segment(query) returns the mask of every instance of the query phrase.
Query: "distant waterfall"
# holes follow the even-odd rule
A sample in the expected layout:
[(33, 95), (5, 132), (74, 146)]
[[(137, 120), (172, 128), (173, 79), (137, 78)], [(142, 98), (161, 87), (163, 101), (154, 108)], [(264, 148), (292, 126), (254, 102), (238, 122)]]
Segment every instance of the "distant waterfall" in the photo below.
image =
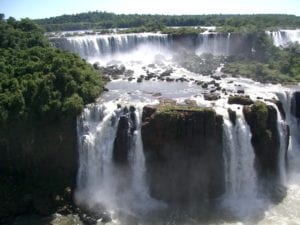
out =
[(216, 55), (230, 55), (230, 43), (231, 37), (230, 33), (226, 34), (220, 33), (210, 33), (206, 32), (198, 35), (197, 48), (196, 52), (199, 54), (206, 53), (210, 53)]
[(260, 201), (258, 198), (257, 181), (256, 170), (255, 172), (254, 164), (255, 154), (251, 142), (251, 134), (250, 129), (241, 111), (237, 118), (235, 126), (233, 125), (229, 119), (225, 119), (223, 127), (224, 135), (224, 151), (225, 169), (226, 191), (223, 204), (231, 211), (232, 211), (237, 215), (243, 217), (252, 213), (259, 207)]
[(288, 30), (270, 31), (265, 32), (271, 37), (273, 41), (275, 46), (280, 47), (285, 47), (291, 42), (300, 42), (300, 30), (298, 29), (294, 30)]
[(78, 204), (83, 205), (96, 210), (99, 205), (103, 206), (108, 210), (117, 210), (128, 213), (142, 213), (146, 210), (159, 204), (149, 197), (147, 188), (144, 180), (145, 164), (140, 131), (141, 109), (137, 109), (136, 116), (138, 122), (137, 129), (134, 133), (133, 138), (133, 144), (131, 144), (129, 166), (124, 167), (120, 167), (113, 162), (113, 147), (118, 125), (118, 121), (123, 111), (110, 101), (109, 103), (91, 105), (87, 107), (78, 119), (79, 159), (79, 167), (77, 181), (76, 200)]
[(142, 45), (152, 45), (156, 48), (162, 48), (167, 47), (171, 44), (171, 40), (168, 35), (164, 34), (152, 33), (140, 33), (136, 34), (120, 34), (98, 35), (80, 36), (70, 37), (52, 38), (51, 40), (56, 47), (73, 52), (79, 54), (82, 58), (94, 57), (98, 57), (110, 55), (127, 52), (133, 50)]

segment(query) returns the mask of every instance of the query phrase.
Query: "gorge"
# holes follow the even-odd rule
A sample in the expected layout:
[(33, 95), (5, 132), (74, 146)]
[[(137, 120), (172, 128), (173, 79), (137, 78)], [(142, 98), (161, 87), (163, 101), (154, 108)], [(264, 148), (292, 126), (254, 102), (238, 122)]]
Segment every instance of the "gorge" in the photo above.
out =
[(42, 224), (69, 225), (120, 224), (127, 225), (142, 224), (146, 225), (173, 224), (299, 224), (299, 154), (300, 82), (299, 30), (261, 29), (254, 30), (227, 26), (233, 22), (229, 18), (224, 27), (196, 28), (174, 28), (162, 27), (161, 32), (136, 32), (146, 27), (137, 28), (135, 33), (129, 33), (130, 29), (109, 33), (82, 31), (45, 34), (38, 26), (28, 19), (17, 21), (13, 18), (5, 19), (3, 15), (0, 19), (0, 149), (0, 224), (27, 225)]
[[(299, 184), (299, 111), (299, 87), (295, 85), (286, 86), (278, 84), (262, 84), (246, 78), (228, 76), (222, 72), (223, 62), (222, 56), (241, 55), (246, 58), (260, 53), (260, 49), (255, 48), (255, 37), (244, 35), (225, 33), (205, 33), (197, 35), (173, 36), (156, 33), (143, 33), (141, 34), (118, 34), (81, 36), (52, 38), (51, 42), (57, 47), (78, 54), (99, 69), (109, 81), (106, 86), (107, 90), (96, 102), (87, 106), (77, 121), (79, 160), (75, 198), (77, 204), (92, 212), (106, 211), (112, 219), (111, 224), (241, 224), (291, 224), (299, 220), (299, 215), (290, 209), (291, 204), (297, 212), (300, 191)], [(203, 53), (210, 53), (218, 59), (209, 68), (214, 68), (212, 74), (196, 72), (201, 63), (187, 67), (177, 56), (201, 55)], [(277, 46), (284, 46), (290, 41), (299, 41), (299, 31), (266, 32)], [(104, 219), (100, 214), (98, 223)]]

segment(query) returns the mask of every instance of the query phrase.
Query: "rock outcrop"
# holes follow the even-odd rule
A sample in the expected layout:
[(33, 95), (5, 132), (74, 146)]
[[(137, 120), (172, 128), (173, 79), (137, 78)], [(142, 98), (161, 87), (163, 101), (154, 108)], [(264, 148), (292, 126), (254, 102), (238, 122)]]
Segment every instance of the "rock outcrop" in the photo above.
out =
[(146, 172), (151, 196), (157, 199), (163, 200), (172, 204), (193, 204), (206, 199), (218, 198), (224, 191), (224, 171), (222, 147), (222, 130), (223, 118), (210, 108), (201, 108), (197, 106), (189, 105), (177, 105), (171, 101), (161, 101), (160, 105), (152, 106), (145, 106), (143, 110), (142, 125), (141, 133), (143, 142), (146, 162)]
[(244, 107), (243, 110), (246, 120), (250, 127), (252, 135), (251, 141), (256, 155), (258, 171), (259, 175), (263, 177), (274, 176), (278, 176), (278, 159), (280, 146), (280, 142), (279, 135), (277, 127), (277, 113), (275, 108), (260, 101), (256, 101), (252, 106)]
[(228, 99), (228, 104), (233, 104), (246, 105), (250, 105), (254, 103), (253, 100), (250, 99), (249, 96), (235, 95), (237, 96), (230, 96)]
[(300, 92), (294, 92), (293, 94), (293, 98), (291, 108), (291, 112), (295, 117), (300, 119)]
[[(18, 215), (36, 213), (42, 215), (48, 215), (53, 213), (60, 207), (64, 207), (68, 204), (72, 204), (72, 190), (75, 184), (77, 165), (77, 146), (76, 119), (62, 121), (51, 124), (26, 123), (16, 122), (8, 133), (1, 135), (0, 144), (1, 155), (0, 160), (0, 172), (1, 176), (0, 181), (3, 192), (0, 192), (0, 224), (9, 224), (7, 221)], [(66, 194), (65, 190), (68, 190)]]
[(129, 111), (126, 106), (123, 110), (123, 115), (121, 115), (119, 120), (116, 137), (115, 136), (113, 151), (113, 159), (115, 163), (121, 164), (125, 164), (128, 162), (130, 149), (132, 144), (132, 139), (133, 133), (136, 129), (136, 123), (135, 108), (132, 106), (130, 106)]
[[(278, 130), (277, 125), (277, 113), (275, 108), (260, 101), (256, 101), (252, 106), (245, 106), (243, 110), (246, 120), (250, 127), (252, 135), (251, 141), (255, 152), (256, 158), (256, 167), (261, 186), (266, 192), (269, 195), (273, 198), (278, 200), (283, 198), (285, 194), (284, 188), (280, 182), (279, 163), (280, 139)], [(287, 151), (288, 146), (287, 144), (286, 151)]]

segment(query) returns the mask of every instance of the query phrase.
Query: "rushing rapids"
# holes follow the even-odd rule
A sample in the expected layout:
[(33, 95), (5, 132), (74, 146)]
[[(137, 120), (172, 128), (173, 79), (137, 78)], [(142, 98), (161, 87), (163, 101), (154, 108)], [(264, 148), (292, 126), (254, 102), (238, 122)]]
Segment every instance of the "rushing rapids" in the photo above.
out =
[[(212, 53), (216, 55), (229, 55), (237, 52), (246, 41), (232, 34), (205, 33), (194, 37), (174, 39), (167, 35), (157, 34), (138, 34), (86, 36), (53, 39), (56, 46), (79, 54), (90, 62), (111, 69), (105, 71), (112, 80), (106, 86), (109, 91), (103, 94), (97, 103), (88, 105), (78, 120), (79, 164), (77, 181), (76, 200), (77, 204), (91, 211), (108, 211), (113, 219), (111, 224), (240, 224), (296, 224), (300, 219), (298, 212), (300, 191), (299, 168), (300, 154), (299, 125), (297, 87), (285, 87), (280, 85), (260, 84), (248, 79), (224, 76), (221, 71), (222, 63), (212, 76), (204, 75), (188, 71), (173, 60), (174, 51), (180, 51), (181, 45), (198, 53)], [(208, 130), (212, 129), (211, 124), (207, 124), (205, 119), (201, 118), (202, 109), (212, 109), (211, 115), (215, 115), (217, 123), (222, 123), (221, 131), (223, 139), (219, 145), (222, 149), (221, 159), (213, 153), (209, 158), (203, 158), (204, 150), (197, 153), (196, 145), (180, 141), (184, 137), (198, 137), (201, 146), (202, 137), (209, 137), (197, 130), (197, 126), (190, 130), (185, 126), (189, 122), (169, 124), (177, 126), (174, 131), (164, 131), (162, 137), (169, 141), (171, 146), (183, 147), (201, 161), (201, 165), (192, 165), (204, 170), (199, 181), (188, 182), (188, 177), (197, 177), (181, 159), (191, 160), (183, 153), (173, 157), (175, 163), (169, 162), (169, 167), (164, 167), (164, 163), (171, 159), (163, 158), (159, 165), (152, 162), (149, 152), (144, 145), (143, 137), (163, 132), (160, 123), (153, 121), (154, 127), (152, 133), (142, 134), (144, 125), (155, 119), (155, 114), (146, 117), (145, 106), (158, 106), (162, 104), (192, 105), (192, 113), (180, 112), (182, 121), (187, 121), (194, 118), (193, 109), (196, 108), (195, 115), (201, 115), (198, 119)], [(272, 134), (273, 139), (279, 140), (279, 146), (269, 146), (276, 164), (268, 173), (262, 175), (259, 171), (269, 165), (261, 154), (261, 147), (267, 144), (253, 140), (255, 127), (248, 122), (256, 116), (254, 109), (242, 105), (251, 105), (258, 100), (262, 103), (269, 114), (266, 120), (266, 134)], [(159, 195), (158, 190), (174, 193), (179, 190), (192, 197), (187, 199), (198, 199), (192, 205), (191, 209), (172, 204), (179, 199), (173, 199), (175, 195)], [(205, 185), (212, 182), (210, 176), (222, 179), (218, 185), (224, 184), (224, 190), (219, 187), (215, 192), (223, 194), (204, 195), (199, 199), (192, 190), (207, 190)], [(172, 154), (162, 139), (157, 139), (153, 146)], [(161, 187), (152, 181), (158, 181), (157, 176), (170, 179), (169, 187)], [(279, 201), (272, 199), (270, 192), (265, 186), (280, 192)], [(165, 176), (171, 171), (178, 173), (182, 170), (191, 173), (184, 176), (174, 174), (175, 178)], [(177, 134), (178, 128), (182, 129), (179, 138), (171, 139), (172, 135)], [(202, 169), (214, 162), (222, 167), (212, 166)], [(230, 96), (240, 96), (236, 99), (229, 101)], [(267, 121), (271, 121), (276, 125), (270, 127)], [(285, 199), (284, 186), (288, 187)], [(217, 146), (208, 142), (208, 147)], [(197, 164), (197, 160), (192, 160), (193, 164)], [(162, 173), (153, 175), (158, 170)], [(179, 184), (186, 187), (178, 188)], [(254, 115), (249, 119), (249, 113)], [(205, 179), (205, 173), (210, 174)], [(193, 188), (194, 184), (201, 185)], [(112, 71), (117, 74), (108, 74)]]

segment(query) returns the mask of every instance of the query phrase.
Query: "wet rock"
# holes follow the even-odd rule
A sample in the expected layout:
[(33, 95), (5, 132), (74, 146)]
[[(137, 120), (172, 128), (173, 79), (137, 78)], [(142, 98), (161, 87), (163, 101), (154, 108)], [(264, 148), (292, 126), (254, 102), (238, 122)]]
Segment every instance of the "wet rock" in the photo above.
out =
[(173, 69), (168, 69), (166, 70), (159, 75), (160, 77), (164, 77), (169, 76), (173, 73)]
[(128, 159), (128, 154), (130, 149), (129, 136), (129, 124), (128, 117), (123, 115), (124, 116), (121, 116), (119, 120), (117, 132), (116, 137), (114, 141), (113, 154), (113, 158), (114, 162), (119, 163), (126, 163)]
[(171, 106), (176, 105), (176, 100), (164, 98), (160, 98), (159, 101), (160, 105), (167, 106)]
[(177, 77), (176, 82), (179, 81), (184, 82), (188, 82), (188, 79), (187, 79), (183, 77), (179, 78), (178, 79)]
[(99, 62), (95, 62), (93, 65), (93, 67), (94, 69), (99, 70), (101, 68)]
[(213, 75), (210, 77), (216, 80), (221, 80), (221, 76)]
[(280, 140), (278, 131), (277, 126), (277, 113), (275, 108), (260, 101), (256, 101), (252, 106), (244, 106), (243, 111), (246, 120), (250, 127), (252, 135), (251, 140), (255, 152), (256, 158), (256, 166), (258, 174), (260, 179), (269, 181), (270, 182), (278, 182), (279, 178), (279, 168), (278, 166), (279, 162)]
[(135, 73), (134, 72), (133, 70), (125, 70), (124, 74), (126, 77), (131, 76)]
[(274, 103), (277, 107), (280, 113), (282, 118), (285, 119), (286, 119), (286, 115), (282, 104), (281, 101), (280, 101), (276, 99), (265, 99), (265, 101), (266, 101)]
[(296, 118), (300, 118), (300, 92), (294, 92), (293, 95), (292, 99), (291, 112)]
[(132, 141), (134, 131), (137, 129), (137, 122), (135, 112), (136, 111), (135, 107), (131, 106), (130, 105), (129, 109), (126, 107), (123, 108), (123, 113), (120, 117), (118, 122), (118, 126), (116, 136), (114, 141), (113, 150), (113, 158), (114, 162), (118, 164), (127, 165), (131, 145), (133, 140)]
[(203, 89), (207, 89), (208, 87), (208, 83), (203, 83), (202, 86)]
[(186, 105), (194, 107), (197, 107), (197, 102), (195, 100), (185, 99), (184, 102)]
[(173, 82), (175, 80), (172, 78), (167, 77), (166, 80), (168, 82)]
[(217, 115), (213, 109), (186, 105), (161, 105), (154, 106), (145, 106), (143, 110), (141, 135), (142, 133), (146, 163), (146, 170), (151, 197), (176, 205), (188, 204), (189, 205), (197, 204), (205, 200), (221, 196), (224, 192), (224, 171), (222, 147), (222, 126), (223, 122), (222, 117)]
[(220, 95), (215, 93), (206, 93), (208, 94), (204, 94), (204, 99), (208, 101), (214, 101), (219, 99), (220, 97)]
[(124, 74), (124, 73), (126, 69), (124, 65), (112, 65), (105, 67), (101, 67), (100, 69), (103, 74), (106, 75), (114, 76), (114, 77)]
[(253, 100), (251, 100), (249, 96), (245, 96), (238, 95), (234, 96), (230, 96), (228, 99), (228, 104), (233, 104), (246, 105), (250, 105), (254, 103)]
[(237, 116), (235, 111), (230, 108), (228, 108), (228, 112), (229, 118), (233, 125), (235, 126), (236, 124), (236, 120)]
[(242, 89), (238, 89), (237, 92), (239, 94), (244, 94), (246, 92)]
[(159, 92), (152, 94), (153, 97), (160, 97), (162, 94)]

